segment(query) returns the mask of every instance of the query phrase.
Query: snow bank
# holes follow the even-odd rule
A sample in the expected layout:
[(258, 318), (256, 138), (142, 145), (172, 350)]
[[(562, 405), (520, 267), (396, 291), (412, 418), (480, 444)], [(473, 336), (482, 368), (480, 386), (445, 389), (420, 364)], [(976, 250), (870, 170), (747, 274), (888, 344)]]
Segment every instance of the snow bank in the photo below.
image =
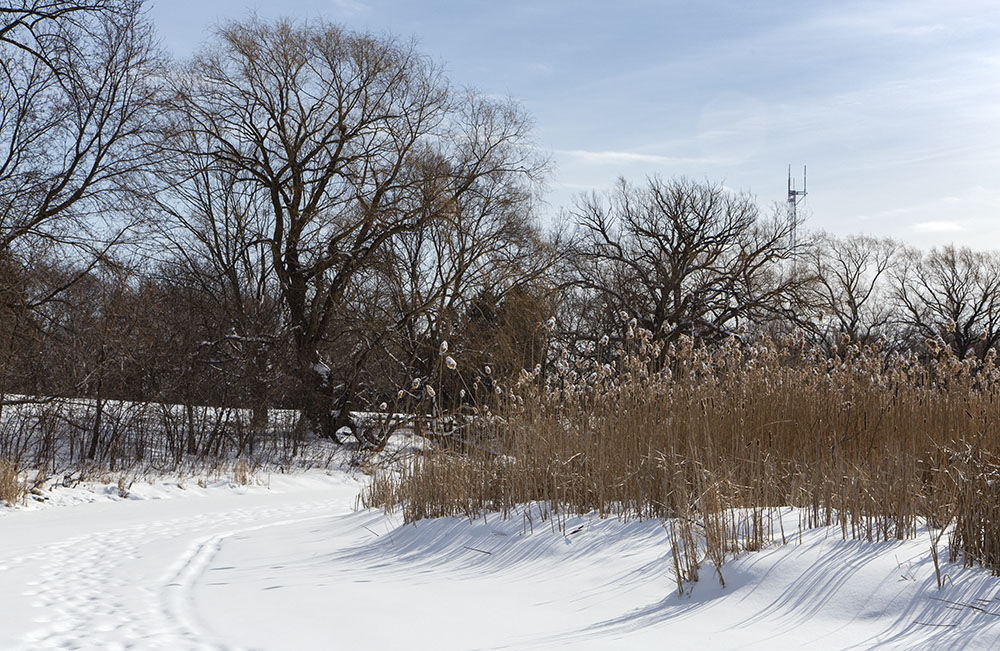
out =
[(431, 649), (551, 648), (846, 649), (991, 649), (1000, 647), (1000, 582), (983, 571), (945, 564), (946, 586), (938, 591), (927, 539), (875, 544), (843, 540), (834, 528), (797, 532), (798, 514), (789, 508), (782, 513), (790, 542), (738, 557), (722, 567), (727, 587), (721, 587), (711, 566), (680, 596), (673, 578), (668, 535), (659, 521), (624, 523), (592, 517), (570, 517), (561, 530), (533, 509), (511, 519), (466, 520), (451, 518), (404, 525), (398, 517), (354, 508), (364, 478), (341, 471), (275, 475), (257, 485), (157, 483), (134, 487), (126, 500), (112, 487), (90, 491), (94, 499), (53, 497), (39, 510), (0, 513), (0, 648), (186, 649), (195, 648), (327, 649), (336, 647)]

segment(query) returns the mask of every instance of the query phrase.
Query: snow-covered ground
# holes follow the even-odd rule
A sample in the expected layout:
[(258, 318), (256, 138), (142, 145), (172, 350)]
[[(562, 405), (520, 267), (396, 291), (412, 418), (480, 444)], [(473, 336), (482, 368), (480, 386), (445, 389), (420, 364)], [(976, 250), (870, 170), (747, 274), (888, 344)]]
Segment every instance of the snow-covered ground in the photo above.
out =
[(674, 583), (668, 537), (660, 522), (621, 522), (590, 517), (570, 518), (564, 534), (537, 518), (446, 519), (403, 525), (399, 517), (355, 509), (364, 475), (315, 471), (269, 477), (269, 487), (167, 482), (135, 483), (127, 500), (119, 498), (117, 488), (54, 488), (44, 508), (0, 510), (0, 648), (293, 649), (695, 648), (700, 649), (1000, 649), (1000, 581), (985, 572), (945, 564), (946, 587), (938, 591), (927, 539), (879, 544), (843, 541), (836, 528), (805, 531), (799, 544), (794, 512), (786, 512), (786, 531), (795, 542), (744, 555), (724, 565), (725, 589), (709, 567), (682, 597)]

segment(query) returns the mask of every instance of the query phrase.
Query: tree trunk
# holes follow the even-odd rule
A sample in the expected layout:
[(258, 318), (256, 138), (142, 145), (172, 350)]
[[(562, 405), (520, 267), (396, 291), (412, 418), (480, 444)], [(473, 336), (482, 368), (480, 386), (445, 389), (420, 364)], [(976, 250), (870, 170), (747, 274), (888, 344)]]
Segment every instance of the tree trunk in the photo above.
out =
[(339, 444), (343, 443), (336, 433), (338, 428), (329, 368), (319, 357), (315, 351), (301, 351), (299, 357), (299, 378), (303, 401), (302, 410), (310, 429), (318, 436), (328, 438)]
[(95, 460), (98, 452), (101, 431), (104, 402), (103, 398), (99, 391), (96, 401), (96, 412), (92, 428), (90, 444), (87, 453), (87, 460)]

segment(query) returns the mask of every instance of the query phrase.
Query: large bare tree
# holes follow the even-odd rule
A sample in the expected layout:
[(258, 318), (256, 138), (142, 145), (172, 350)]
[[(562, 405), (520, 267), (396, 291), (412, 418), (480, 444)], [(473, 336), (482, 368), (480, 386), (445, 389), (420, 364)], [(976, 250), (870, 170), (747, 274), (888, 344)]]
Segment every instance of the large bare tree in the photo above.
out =
[(718, 340), (757, 320), (790, 311), (802, 279), (789, 264), (797, 252), (790, 244), (791, 223), (781, 218), (764, 219), (752, 196), (732, 192), (719, 185), (679, 179), (665, 181), (654, 177), (641, 187), (622, 180), (605, 196), (593, 195), (581, 197), (570, 213), (580, 229), (580, 242), (575, 262), (576, 286), (592, 293), (607, 313), (634, 318), (638, 325), (669, 341), (684, 333), (704, 342)]
[(484, 98), (451, 91), (437, 66), (410, 45), (388, 38), (352, 33), (328, 23), (264, 22), (256, 18), (221, 27), (214, 42), (176, 77), (176, 154), (199, 160), (200, 170), (210, 169), (230, 177), (244, 195), (259, 198), (266, 208), (267, 228), (261, 231), (285, 310), (285, 325), (294, 343), (295, 365), (301, 385), (301, 403), (315, 431), (333, 437), (346, 424), (353, 392), (350, 381), (334, 381), (332, 368), (355, 365), (356, 348), (347, 348), (348, 363), (331, 355), (344, 353), (335, 327), (360, 283), (378, 286), (365, 276), (391, 257), (394, 241), (435, 221), (452, 221), (463, 198), (481, 192), (495, 178), (535, 175), (539, 166), (527, 144), (523, 119), (509, 129), (491, 128)]

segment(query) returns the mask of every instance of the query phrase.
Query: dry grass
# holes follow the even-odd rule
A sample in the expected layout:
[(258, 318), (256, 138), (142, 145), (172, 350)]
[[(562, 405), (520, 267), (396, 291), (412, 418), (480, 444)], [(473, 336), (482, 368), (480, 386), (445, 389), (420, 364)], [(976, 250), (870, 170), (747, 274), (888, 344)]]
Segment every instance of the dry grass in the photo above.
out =
[(239, 459), (234, 464), (232, 470), (232, 481), (237, 484), (245, 486), (251, 483), (252, 475), (253, 474), (248, 463), (243, 459)]
[(476, 517), (490, 510), (508, 514), (525, 503), (542, 502), (555, 514), (590, 512), (622, 518), (670, 518), (678, 580), (692, 580), (706, 557), (719, 569), (727, 555), (784, 537), (774, 513), (777, 506), (800, 506), (804, 526), (837, 525), (847, 538), (875, 541), (913, 537), (922, 521), (940, 529), (954, 523), (950, 556), (1000, 572), (1000, 488), (996, 481), (1000, 456), (1000, 373), (994, 361), (959, 360), (942, 350), (931, 360), (850, 345), (842, 358), (829, 359), (795, 339), (748, 346), (733, 341), (715, 348), (701, 348), (686, 339), (664, 350), (641, 330), (617, 350), (597, 350), (580, 359), (563, 353), (553, 374), (525, 373), (515, 386), (504, 387), (505, 400), (492, 411), (481, 409), (472, 444), (461, 449), (431, 444), (396, 468), (378, 473), (363, 501), (391, 509), (401, 508), (408, 519), (454, 515)]
[(26, 487), (19, 479), (17, 470), (13, 463), (4, 459), (0, 459), (0, 502), (5, 503), (10, 506), (14, 506), (25, 499)]

